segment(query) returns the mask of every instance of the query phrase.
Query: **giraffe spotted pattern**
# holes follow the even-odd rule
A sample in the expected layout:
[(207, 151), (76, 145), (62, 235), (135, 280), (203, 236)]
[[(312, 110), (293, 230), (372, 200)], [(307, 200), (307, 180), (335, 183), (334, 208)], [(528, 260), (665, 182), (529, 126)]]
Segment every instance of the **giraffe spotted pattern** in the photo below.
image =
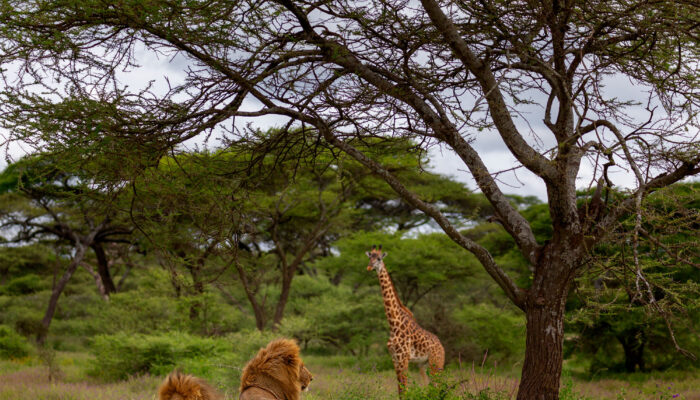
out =
[(426, 367), (430, 367), (432, 376), (444, 368), (444, 349), (437, 336), (421, 327), (416, 321), (411, 311), (401, 303), (394, 286), (383, 262), (386, 253), (382, 253), (380, 245), (378, 249), (373, 245), (371, 251), (366, 253), (369, 258), (368, 271), (376, 270), (383, 296), (385, 310), (390, 329), (390, 336), (387, 346), (391, 355), (397, 376), (400, 396), (403, 392), (407, 383), (407, 373), (409, 362), (418, 363), (423, 380), (427, 382)]

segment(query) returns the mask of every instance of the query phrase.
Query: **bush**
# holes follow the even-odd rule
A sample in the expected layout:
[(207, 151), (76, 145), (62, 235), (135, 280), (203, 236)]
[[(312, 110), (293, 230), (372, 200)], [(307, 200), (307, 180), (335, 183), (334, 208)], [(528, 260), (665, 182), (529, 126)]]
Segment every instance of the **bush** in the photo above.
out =
[(19, 277), (10, 280), (7, 284), (0, 288), (0, 294), (12, 295), (13, 296), (33, 293), (41, 290), (45, 288), (45, 285), (41, 277), (35, 274), (29, 274)]
[(0, 325), (0, 358), (5, 359), (9, 359), (20, 358), (28, 356), (31, 349), (31, 347), (27, 340), (9, 327), (5, 325)]
[(25, 336), (35, 335), (41, 323), (48, 298), (46, 290), (42, 292), (20, 296), (0, 296), (0, 324), (14, 326), (16, 331)]
[(421, 386), (414, 384), (408, 386), (402, 398), (404, 400), (506, 400), (512, 398), (512, 395), (504, 391), (495, 390), (490, 388), (479, 389), (475, 394), (466, 389), (464, 385), (465, 381), (458, 381), (448, 378), (443, 374), (432, 377), (431, 384), (425, 386)]
[(416, 384), (409, 385), (404, 393), (403, 400), (456, 400), (459, 398), (453, 393), (456, 385), (452, 385), (443, 380), (438, 377), (434, 377), (434, 380), (428, 386), (420, 386)]
[(373, 291), (368, 296), (365, 288), (354, 292), (349, 286), (334, 286), (325, 277), (300, 276), (294, 279), (293, 288), (294, 297), (290, 299), (286, 311), (286, 315), (279, 328), (283, 334), (297, 338), (303, 343), (314, 341), (332, 345), (336, 349), (342, 350), (357, 355), (368, 355), (373, 345), (379, 345), (382, 355), (386, 355), (387, 326), (381, 295)]
[(182, 330), (188, 315), (177, 312), (177, 300), (166, 296), (154, 296), (145, 291), (138, 290), (112, 294), (108, 303), (100, 301), (93, 303), (91, 314), (94, 315), (92, 323), (97, 333), (120, 332), (130, 332), (148, 334), (167, 332), (173, 329)]
[(92, 347), (92, 351), (95, 357), (91, 375), (108, 380), (124, 379), (130, 376), (148, 373), (159, 375), (163, 375), (169, 372), (179, 364), (188, 360), (207, 359), (215, 358), (226, 351), (230, 351), (230, 342), (219, 339), (203, 338), (177, 332), (158, 335), (150, 335), (119, 333), (112, 335), (100, 335), (95, 338)]
[(475, 305), (466, 306), (454, 312), (454, 318), (467, 329), (468, 334), (464, 336), (467, 341), (458, 344), (465, 349), (465, 354), (471, 354), (471, 358), (477, 357), (482, 359), (484, 352), (488, 351), (488, 359), (502, 361), (513, 361), (520, 358), (524, 355), (525, 343), (525, 319), (523, 315), (519, 315), (507, 309), (502, 309), (486, 303)]
[[(74, 334), (91, 335), (100, 333), (129, 332), (147, 334), (164, 333), (174, 330), (196, 334), (213, 335), (221, 335), (240, 328), (246, 322), (241, 312), (229, 306), (216, 302), (217, 298), (211, 292), (198, 296), (185, 296), (178, 298), (165, 295), (154, 295), (146, 290), (133, 290), (125, 292), (112, 294), (108, 303), (97, 300), (92, 303), (90, 311), (91, 317), (90, 324), (83, 326), (87, 330), (83, 332), (76, 330)], [(190, 307), (195, 304), (199, 305), (199, 312), (196, 318), (190, 319)], [(76, 329), (81, 328), (80, 324), (76, 324), (72, 327)]]

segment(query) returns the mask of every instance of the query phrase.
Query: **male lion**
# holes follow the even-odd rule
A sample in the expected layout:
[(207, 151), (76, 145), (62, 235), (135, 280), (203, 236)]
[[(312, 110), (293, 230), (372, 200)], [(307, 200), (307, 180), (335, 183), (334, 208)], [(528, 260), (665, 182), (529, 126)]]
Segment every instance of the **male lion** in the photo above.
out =
[(190, 375), (184, 375), (177, 371), (175, 371), (168, 376), (162, 384), (159, 390), (159, 400), (223, 400), (223, 397), (210, 387), (207, 383), (200, 379)]
[(269, 343), (266, 348), (261, 349), (254, 358), (250, 360), (244, 368), (241, 379), (240, 394), (239, 400), (299, 400), (301, 392), (307, 390), (309, 383), (313, 379), (312, 375), (304, 365), (299, 354), (299, 348), (295, 341), (287, 339), (279, 339)]

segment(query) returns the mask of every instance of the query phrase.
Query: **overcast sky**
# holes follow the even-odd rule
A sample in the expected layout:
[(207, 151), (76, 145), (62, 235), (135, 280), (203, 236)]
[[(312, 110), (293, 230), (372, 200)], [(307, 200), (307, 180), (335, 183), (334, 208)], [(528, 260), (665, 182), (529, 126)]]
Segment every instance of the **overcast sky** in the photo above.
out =
[[(173, 59), (158, 57), (152, 52), (141, 50), (135, 53), (141, 67), (122, 74), (120, 79), (134, 90), (144, 87), (151, 80), (155, 81), (154, 91), (163, 90), (167, 87), (164, 77), (167, 76), (172, 84), (180, 83), (184, 76), (183, 71), (187, 65), (187, 61), (180, 57)], [(518, 164), (499, 136), (495, 131), (483, 131), (475, 135), (473, 145), (492, 173), (511, 169)], [(533, 195), (546, 201), (546, 191), (544, 183), (537, 177), (523, 168), (498, 175), (499, 185), (503, 192), (522, 195)], [(436, 147), (430, 150), (431, 170), (449, 176), (466, 183), (470, 188), (475, 189), (475, 184), (462, 161), (449, 149)], [(530, 126), (525, 125), (521, 119), (515, 121), (529, 142), (540, 150), (548, 148), (554, 144), (552, 136), (541, 121), (542, 108), (533, 106), (530, 112)], [(619, 98), (644, 98), (644, 94), (623, 77), (606, 82), (607, 90)], [(263, 117), (252, 120), (238, 119), (237, 123), (243, 124), (253, 121), (254, 126), (264, 129), (284, 124), (286, 120), (282, 117)], [(614, 183), (630, 188), (635, 186), (633, 175), (619, 169), (612, 172), (617, 179)], [(584, 163), (579, 174), (578, 187), (587, 187), (591, 183), (592, 167)], [(30, 150), (20, 144), (14, 144), (8, 148), (11, 159), (16, 159)], [(250, 103), (245, 103), (249, 109), (256, 109), (257, 105)], [(4, 157), (0, 163), (3, 168), (6, 164)], [(188, 144), (193, 147), (198, 141), (193, 141)], [(210, 141), (209, 146), (215, 145), (216, 141)], [(0, 131), (1, 136), (6, 136), (6, 132)], [(640, 112), (640, 118), (645, 118)]]

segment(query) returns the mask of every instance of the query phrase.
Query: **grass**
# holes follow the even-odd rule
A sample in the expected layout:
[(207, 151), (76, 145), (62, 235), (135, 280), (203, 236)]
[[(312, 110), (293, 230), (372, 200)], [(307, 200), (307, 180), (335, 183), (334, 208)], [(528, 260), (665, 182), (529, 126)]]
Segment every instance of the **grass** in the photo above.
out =
[[(118, 382), (102, 382), (88, 376), (90, 356), (84, 353), (57, 352), (55, 360), (59, 372), (54, 380), (48, 380), (48, 368), (38, 357), (27, 357), (18, 360), (0, 361), (0, 400), (154, 400), (156, 391), (163, 377), (145, 375)], [(700, 400), (700, 377), (690, 373), (659, 373), (622, 375), (587, 381), (566, 376), (562, 380), (562, 400), (608, 399), (618, 400), (655, 399), (661, 400), (670, 399)], [(305, 361), (315, 376), (309, 392), (302, 397), (306, 400), (381, 400), (396, 399), (396, 380), (392, 370), (377, 370), (371, 365), (352, 365), (345, 359), (329, 357), (309, 356)], [(464, 366), (449, 368), (445, 373), (445, 379), (460, 399), (514, 399), (517, 384), (516, 372), (481, 366)], [(237, 382), (214, 382), (228, 399), (237, 399)], [(411, 371), (410, 377), (414, 382), (419, 380), (417, 372)]]

